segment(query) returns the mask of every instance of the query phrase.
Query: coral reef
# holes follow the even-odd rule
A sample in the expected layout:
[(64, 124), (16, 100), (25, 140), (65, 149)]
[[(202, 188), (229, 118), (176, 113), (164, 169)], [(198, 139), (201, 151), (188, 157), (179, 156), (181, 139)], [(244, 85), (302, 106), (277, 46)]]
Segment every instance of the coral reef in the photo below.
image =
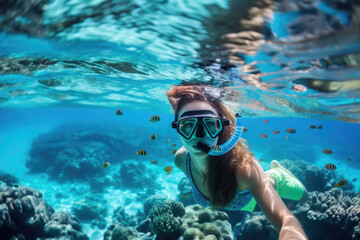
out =
[(129, 188), (142, 188), (140, 189), (147, 188), (157, 188), (159, 187), (157, 182), (155, 181), (156, 177), (156, 173), (155, 172), (148, 169), (149, 165), (145, 165), (141, 162), (128, 161), (124, 161), (123, 163), (122, 161), (121, 167), (119, 173), (114, 175), (114, 179), (121, 179), (121, 182), (124, 187)]
[[(336, 240), (340, 239), (347, 240), (356, 240), (360, 239), (360, 195), (352, 191), (343, 191), (337, 188), (334, 188), (323, 193), (315, 191), (309, 193), (309, 200), (304, 204), (298, 204), (293, 212), (303, 227), (309, 239), (319, 239)], [(237, 238), (238, 240), (245, 239), (277, 239), (278, 236), (275, 230), (263, 214), (259, 212), (252, 214), (251, 218), (246, 220), (244, 229)]]
[(181, 220), (182, 222), (181, 229), (180, 229), (183, 236), (183, 240), (207, 239), (230, 240), (233, 238), (230, 223), (227, 221), (228, 217), (226, 213), (221, 211), (213, 211), (208, 208), (204, 208), (197, 204), (185, 207), (185, 213)]
[[(298, 178), (304, 185), (308, 191), (318, 191), (323, 192), (332, 188), (333, 188), (338, 181), (345, 177), (339, 176), (333, 172), (314, 166), (310, 165), (306, 162), (301, 160), (295, 162), (288, 160), (283, 160), (279, 163), (286, 168)], [(355, 187), (351, 182), (343, 187), (344, 190), (351, 190)]]
[(9, 239), (13, 237), (16, 239), (27, 239), (31, 240), (39, 238), (58, 238), (71, 236), (71, 239), (79, 239), (83, 240), (88, 239), (86, 235), (81, 232), (81, 228), (76, 218), (70, 214), (62, 213), (55, 213), (51, 206), (49, 206), (43, 198), (41, 193), (34, 189), (21, 186), (15, 187), (10, 187), (6, 186), (0, 189), (0, 231), (2, 239)]
[(51, 217), (50, 221), (45, 224), (44, 229), (45, 240), (47, 239), (56, 238), (74, 239), (83, 240), (88, 240), (88, 237), (81, 231), (81, 227), (76, 217), (66, 212), (55, 212)]
[[(105, 217), (108, 209), (106, 200), (100, 199), (96, 199), (95, 196), (90, 196), (79, 201), (72, 206), (72, 210), (77, 218), (81, 221), (88, 221), (99, 220)], [(97, 222), (101, 222), (103, 221), (99, 221)]]
[(185, 214), (185, 210), (182, 204), (178, 202), (171, 200), (167, 200), (162, 203), (156, 205), (150, 210), (149, 215), (151, 222), (152, 231), (157, 235), (157, 240), (178, 239), (181, 235), (180, 229), (181, 223), (181, 217)]
[(125, 206), (121, 206), (116, 209), (115, 210), (113, 214), (113, 222), (118, 222), (126, 226), (129, 226), (134, 227), (138, 225), (140, 221), (146, 219), (146, 216), (140, 211), (139, 210), (135, 216), (132, 216), (126, 213), (124, 207)]
[(153, 206), (164, 202), (167, 198), (166, 196), (158, 195), (153, 195), (145, 200), (144, 205), (144, 212), (147, 217), (149, 213)]
[(6, 173), (4, 173), (0, 172), (0, 181), (4, 182), (7, 186), (18, 186), (19, 184), (19, 179), (16, 177), (10, 174)]
[(29, 155), (30, 157), (26, 164), (31, 173), (47, 173), (51, 179), (62, 181), (78, 179), (89, 180), (94, 177), (106, 174), (100, 167), (104, 162), (120, 162), (130, 156), (136, 150), (134, 146), (123, 140), (120, 130), (114, 130), (115, 128), (108, 128), (90, 125), (80, 125), (70, 124), (58, 127), (49, 133), (41, 135), (33, 141)]
[(111, 225), (104, 234), (104, 240), (137, 240), (139, 239), (139, 235), (137, 232), (137, 231), (132, 228), (128, 227), (125, 226), (120, 223), (115, 223)]
[[(231, 224), (227, 221), (228, 217), (226, 213), (221, 211), (213, 211), (208, 208), (204, 208), (197, 204), (189, 206), (185, 208), (183, 207), (182, 203), (172, 200), (168, 200), (156, 205), (150, 210), (149, 217), (151, 221), (151, 231), (156, 234), (156, 240), (166, 239), (195, 240), (195, 239), (220, 240), (232, 240)], [(148, 232), (145, 236), (152, 236)]]

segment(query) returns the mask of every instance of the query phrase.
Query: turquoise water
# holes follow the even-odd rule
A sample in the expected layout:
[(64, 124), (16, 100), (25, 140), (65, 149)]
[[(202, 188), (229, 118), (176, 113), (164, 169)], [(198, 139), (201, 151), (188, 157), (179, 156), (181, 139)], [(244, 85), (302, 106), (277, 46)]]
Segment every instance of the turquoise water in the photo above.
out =
[[(320, 1), (305, 5), (290, 1), (288, 6), (282, 1), (256, 6), (257, 2), (216, 0), (191, 2), (183, 0), (165, 1), (68, 1), (54, 0), (7, 3), (0, 10), (0, 174), (8, 173), (19, 179), (19, 185), (37, 189), (49, 205), (56, 211), (66, 211), (77, 216), (84, 232), (89, 239), (104, 239), (103, 235), (114, 221), (113, 212), (121, 205), (124, 209), (128, 226), (134, 227), (147, 217), (143, 213), (145, 199), (157, 195), (188, 203), (179, 197), (184, 193), (178, 189), (178, 183), (186, 176), (176, 168), (167, 176), (165, 167), (174, 166), (172, 150), (181, 148), (181, 141), (170, 125), (173, 118), (165, 93), (174, 85), (203, 84), (214, 87), (224, 102), (235, 112), (241, 112), (248, 131), (242, 135), (249, 142), (251, 151), (264, 169), (269, 169), (270, 160), (290, 160), (294, 166), (302, 162), (321, 169), (329, 162), (337, 166), (333, 180), (337, 182), (344, 178), (350, 183), (343, 189), (360, 192), (360, 100), (360, 56), (359, 26), (354, 16), (356, 4), (350, 5)], [(76, 210), (76, 205), (89, 200), (98, 211), (93, 218), (84, 209), (86, 217)], [(247, 13), (254, 11), (253, 5), (262, 9), (264, 24), (259, 28)], [(152, 115), (159, 115), (161, 119), (157, 124), (149, 121)], [(142, 149), (148, 151), (148, 156), (138, 156), (136, 152)], [(0, 224), (0, 236), (6, 239), (5, 228)], [(286, 133), (287, 128), (296, 128), (296, 134)], [(123, 116), (116, 116), (115, 109), (122, 109)], [(323, 125), (322, 129), (311, 129), (310, 125)], [(333, 153), (329, 155), (321, 153), (325, 149), (331, 149)], [(319, 192), (311, 183), (306, 188)], [(100, 168), (106, 161), (110, 162), (110, 167)], [(148, 138), (155, 133), (158, 138), (153, 141)], [(294, 91), (294, 87), (302, 87), (302, 91)], [(325, 190), (334, 187), (332, 181)], [(265, 140), (259, 134), (268, 134)], [(272, 134), (278, 129), (281, 134)]]

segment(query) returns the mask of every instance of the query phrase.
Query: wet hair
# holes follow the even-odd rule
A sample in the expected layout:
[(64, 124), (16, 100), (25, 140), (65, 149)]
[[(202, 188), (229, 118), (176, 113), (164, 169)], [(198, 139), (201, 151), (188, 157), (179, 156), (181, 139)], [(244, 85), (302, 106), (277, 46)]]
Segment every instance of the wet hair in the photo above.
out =
[[(234, 148), (225, 154), (220, 156), (208, 156), (207, 167), (207, 172), (204, 178), (204, 185), (207, 189), (209, 194), (211, 207), (215, 209), (227, 207), (235, 197), (237, 187), (236, 174), (236, 169), (245, 168), (253, 160), (246, 146), (243, 142), (239, 141)], [(227, 141), (233, 133), (235, 129), (235, 117), (233, 112), (217, 97), (215, 97), (212, 93), (215, 87), (193, 85), (191, 86), (175, 86), (166, 93), (171, 106), (174, 111), (176, 121), (180, 110), (187, 104), (198, 101), (206, 102), (216, 110), (221, 118), (228, 119), (232, 124), (224, 129), (219, 135), (218, 142), (219, 145)]]

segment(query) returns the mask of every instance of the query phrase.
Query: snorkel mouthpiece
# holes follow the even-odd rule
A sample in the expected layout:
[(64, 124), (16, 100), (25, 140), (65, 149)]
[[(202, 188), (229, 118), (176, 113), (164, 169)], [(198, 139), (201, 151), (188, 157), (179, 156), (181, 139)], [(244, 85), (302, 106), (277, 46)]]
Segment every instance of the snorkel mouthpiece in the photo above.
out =
[(209, 153), (209, 152), (211, 148), (209, 146), (202, 142), (198, 142), (198, 143), (195, 147), (199, 149), (200, 150), (205, 153)]
[[(211, 148), (207, 146), (203, 143), (199, 142), (197, 146), (199, 147), (200, 150), (203, 151), (200, 147), (204, 149), (209, 149), (207, 153), (209, 154), (207, 155), (218, 156), (223, 155), (232, 149), (240, 139), (243, 131), (243, 127), (241, 121), (241, 117), (238, 113), (235, 115), (236, 119), (236, 123), (235, 130), (233, 134), (229, 139), (229, 140), (219, 146), (222, 151), (215, 151)], [(203, 144), (204, 145), (207, 147), (207, 148), (204, 147)], [(198, 145), (203, 145), (200, 146)]]

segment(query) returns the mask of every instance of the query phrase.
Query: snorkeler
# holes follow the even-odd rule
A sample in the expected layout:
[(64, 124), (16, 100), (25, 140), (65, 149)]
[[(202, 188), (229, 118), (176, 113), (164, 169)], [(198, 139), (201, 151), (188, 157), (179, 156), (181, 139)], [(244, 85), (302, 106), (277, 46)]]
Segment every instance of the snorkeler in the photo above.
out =
[[(176, 86), (166, 93), (175, 115), (175, 120), (172, 124), (180, 136), (183, 146), (175, 153), (175, 165), (184, 172), (189, 179), (192, 186), (193, 198), (198, 204), (211, 207), (216, 209), (221, 208), (228, 210), (235, 210), (253, 212), (257, 203), (266, 216), (279, 233), (279, 239), (307, 239), (305, 234), (300, 224), (280, 198), (284, 198), (302, 202), (306, 201), (308, 197), (305, 187), (288, 171), (275, 160), (270, 163), (271, 169), (265, 172), (240, 140), (243, 129), (240, 116), (236, 115), (217, 98), (211, 95), (204, 86)], [(213, 146), (219, 146), (222, 151), (213, 151)]]

